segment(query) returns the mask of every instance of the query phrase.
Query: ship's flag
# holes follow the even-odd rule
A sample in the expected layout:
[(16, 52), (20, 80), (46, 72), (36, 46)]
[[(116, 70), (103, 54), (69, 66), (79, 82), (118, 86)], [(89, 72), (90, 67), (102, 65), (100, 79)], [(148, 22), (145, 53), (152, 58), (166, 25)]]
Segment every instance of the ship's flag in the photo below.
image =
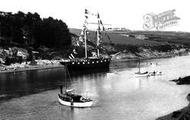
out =
[(103, 25), (102, 20), (100, 20), (100, 24)]
[(84, 35), (84, 31), (82, 29), (80, 35), (83, 36)]
[(87, 15), (97, 16), (97, 15), (89, 11), (90, 10), (85, 9), (85, 16), (89, 17)]
[(88, 15), (85, 14), (85, 18), (88, 19)]
[(103, 31), (105, 31), (105, 27), (104, 26), (102, 27)]
[(100, 16), (98, 12), (97, 15), (98, 22), (101, 26), (102, 30), (105, 31), (105, 30), (102, 20), (101, 21)]
[(102, 30), (105, 31), (105, 28), (103, 24), (102, 20), (100, 20), (100, 23), (102, 27)]
[(70, 56), (73, 58), (75, 58), (71, 52)]
[(69, 56), (69, 59), (74, 59), (77, 55), (78, 54), (76, 50), (74, 48), (72, 52)]
[(85, 14), (88, 14), (89, 13), (87, 9), (85, 9)]
[(88, 15), (89, 13), (87, 9), (85, 9), (85, 18), (88, 19)]
[(73, 59), (70, 55), (69, 58), (69, 59)]
[(74, 59), (75, 58), (73, 54), (72, 53), (69, 55), (69, 59)]
[(79, 54), (76, 52), (76, 49), (73, 49), (73, 53), (75, 54)]

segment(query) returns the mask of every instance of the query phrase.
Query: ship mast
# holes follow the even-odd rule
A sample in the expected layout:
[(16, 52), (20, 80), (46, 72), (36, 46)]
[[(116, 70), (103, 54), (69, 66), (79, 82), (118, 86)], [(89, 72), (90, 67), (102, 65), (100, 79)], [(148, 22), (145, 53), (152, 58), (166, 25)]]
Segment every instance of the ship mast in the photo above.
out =
[(85, 27), (84, 31), (84, 35), (85, 47), (85, 58), (88, 58), (87, 49), (87, 31)]
[(88, 12), (85, 8), (85, 21), (83, 27), (84, 38), (85, 46), (85, 58), (88, 58), (87, 49), (87, 27), (88, 21), (87, 23), (88, 16)]
[(100, 43), (100, 33), (101, 35), (100, 30), (100, 17), (98, 12), (97, 15), (98, 22), (97, 35), (97, 57), (101, 56), (100, 55), (99, 47)]
[(99, 46), (100, 48), (101, 33), (101, 25), (103, 25), (101, 19), (100, 21), (100, 17), (99, 13), (95, 14), (91, 13), (86, 9), (85, 10), (85, 21), (83, 27), (84, 40), (85, 44), (85, 58), (88, 58), (87, 53), (87, 25), (90, 24), (92, 24), (87, 22), (88, 18), (88, 16), (89, 14), (95, 16), (96, 16), (98, 21), (97, 22), (99, 23), (94, 23), (98, 25), (98, 27), (96, 33), (97, 37), (96, 35), (97, 41), (96, 45), (97, 47), (97, 57), (101, 56), (100, 55), (100, 51)]

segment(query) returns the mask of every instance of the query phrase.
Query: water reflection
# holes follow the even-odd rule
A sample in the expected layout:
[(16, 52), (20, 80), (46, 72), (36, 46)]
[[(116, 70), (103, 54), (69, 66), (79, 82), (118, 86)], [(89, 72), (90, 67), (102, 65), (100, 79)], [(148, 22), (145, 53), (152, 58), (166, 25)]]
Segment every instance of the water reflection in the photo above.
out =
[(75, 88), (76, 91), (81, 94), (88, 96), (97, 96), (98, 94), (98, 90), (101, 83), (102, 85), (102, 80), (103, 82), (106, 76), (106, 73), (92, 73), (94, 74), (83, 75), (75, 77), (72, 77), (72, 80), (75, 82), (73, 82), (71, 87), (74, 88)]
[[(116, 61), (111, 63), (110, 67), (111, 71), (114, 70), (121, 70), (119, 71), (124, 70), (127, 68), (129, 70), (132, 68), (138, 67), (139, 61), (140, 60), (130, 60), (132, 61), (128, 60), (130, 61)], [(142, 62), (143, 64), (143, 59)], [(142, 63), (141, 65), (143, 65)]]
[[(115, 62), (111, 63), (110, 68), (110, 72), (105, 71), (97, 72), (98, 73), (84, 74), (76, 73), (65, 76), (65, 70), (62, 68), (54, 69), (38, 70), (22, 72), (14, 73), (9, 73), (1, 74), (0, 77), (0, 89), (1, 87), (0, 95), (2, 95), (5, 97), (0, 97), (0, 100), (3, 100), (15, 97), (19, 97), (25, 95), (41, 92), (47, 90), (58, 88), (59, 85), (63, 85), (68, 87), (75, 88), (77, 92), (90, 96), (96, 96), (96, 98), (99, 94), (99, 91), (104, 90), (104, 89), (108, 91), (113, 90), (118, 90), (122, 91), (124, 86), (128, 86), (128, 90), (137, 88), (142, 84), (141, 79), (142, 78), (134, 78), (132, 73), (131, 72), (132, 69), (137, 68), (138, 64), (139, 61), (124, 61), (120, 62)], [(142, 61), (141, 62), (141, 67), (146, 66), (146, 62)], [(127, 79), (127, 83), (126, 85), (126, 81)]]
[(38, 70), (22, 72), (12, 73), (5, 73), (0, 75), (0, 95), (4, 94), (7, 97), (0, 98), (0, 100), (2, 99), (6, 99), (14, 97), (19, 97), (21, 96), (39, 92), (46, 90), (51, 89), (57, 88), (57, 85), (62, 83), (64, 76), (63, 71), (64, 73), (64, 69), (50, 69), (46, 70)]
[(60, 115), (61, 113), (61, 118), (64, 120), (75, 120), (74, 115), (75, 117), (74, 112), (75, 109), (71, 107), (65, 107), (59, 106), (60, 112), (61, 112)]

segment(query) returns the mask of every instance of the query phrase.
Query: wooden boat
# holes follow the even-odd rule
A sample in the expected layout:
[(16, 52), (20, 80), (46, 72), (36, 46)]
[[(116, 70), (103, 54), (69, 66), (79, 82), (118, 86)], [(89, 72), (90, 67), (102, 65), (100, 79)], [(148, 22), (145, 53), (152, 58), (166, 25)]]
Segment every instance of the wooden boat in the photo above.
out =
[[(66, 106), (75, 107), (84, 107), (82, 108), (86, 107), (89, 107), (93, 105), (93, 100), (90, 99), (90, 98), (82, 96), (82, 95), (77, 94), (73, 92), (73, 88), (72, 90), (68, 90), (67, 85), (68, 84), (64, 84), (66, 85), (66, 89), (63, 94), (63, 86), (60, 86), (60, 93), (58, 95), (58, 99), (59, 103)], [(68, 71), (67, 69), (66, 67), (66, 71)]]
[(144, 72), (141, 72), (140, 63), (140, 58), (139, 61), (138, 65), (139, 71), (135, 73), (135, 76), (142, 77), (140, 76), (144, 77), (142, 76), (148, 76), (149, 74), (149, 72), (148, 71)]
[(58, 94), (58, 99), (61, 104), (66, 106), (75, 107), (83, 107), (81, 108), (87, 107), (91, 107), (93, 105), (93, 101), (89, 98), (83, 97), (83, 96), (71, 93), (63, 93), (65, 94), (61, 93), (63, 94)]
[(139, 72), (135, 73), (135, 76), (139, 77), (143, 76), (142, 77), (144, 76), (145, 77), (149, 75), (149, 72), (142, 72), (138, 73)]

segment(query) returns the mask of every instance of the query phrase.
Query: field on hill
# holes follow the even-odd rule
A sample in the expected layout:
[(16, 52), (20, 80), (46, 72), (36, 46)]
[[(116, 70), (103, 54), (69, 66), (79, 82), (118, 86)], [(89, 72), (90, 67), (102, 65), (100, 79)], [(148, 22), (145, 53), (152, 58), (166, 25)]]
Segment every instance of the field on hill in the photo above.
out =
[[(167, 57), (186, 54), (190, 51), (190, 33), (176, 32), (171, 32), (151, 31), (109, 31), (105, 32), (101, 32), (103, 40), (102, 43), (103, 43), (103, 47), (102, 51), (107, 50), (105, 51), (109, 54), (121, 53), (120, 54), (116, 54), (120, 60), (120, 58), (123, 58), (132, 59), (140, 57), (147, 58), (163, 57)], [(88, 34), (88, 40), (95, 44), (96, 44), (96, 32), (94, 31), (89, 31)], [(70, 32), (79, 36), (81, 31), (80, 29), (70, 29)]]
[[(107, 32), (104, 32), (102, 33), (103, 37), (103, 42), (108, 43), (110, 43), (110, 41), (114, 44), (126, 45), (139, 46), (154, 46), (167, 45), (176, 44), (183, 45), (187, 47), (190, 47), (190, 33), (178, 32), (169, 32), (151, 31), (133, 31), (129, 32), (121, 31), (111, 31)], [(94, 31), (90, 31), (88, 35), (89, 35), (90, 40), (94, 41), (96, 38), (96, 34)], [(81, 30), (79, 29), (70, 29), (70, 32), (75, 34), (78, 35), (79, 35)], [(146, 37), (144, 38), (138, 38), (140, 37)]]

